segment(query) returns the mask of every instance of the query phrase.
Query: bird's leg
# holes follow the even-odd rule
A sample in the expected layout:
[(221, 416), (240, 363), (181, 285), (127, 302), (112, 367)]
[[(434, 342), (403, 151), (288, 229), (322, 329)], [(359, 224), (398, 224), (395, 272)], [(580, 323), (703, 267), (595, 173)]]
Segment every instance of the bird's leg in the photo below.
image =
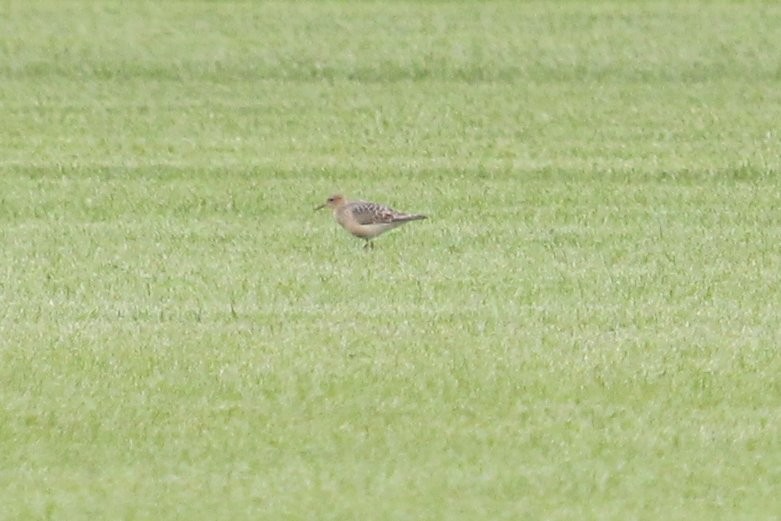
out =
[(372, 244), (371, 240), (367, 239), (365, 245), (364, 244), (364, 249), (373, 249), (374, 247), (373, 242)]

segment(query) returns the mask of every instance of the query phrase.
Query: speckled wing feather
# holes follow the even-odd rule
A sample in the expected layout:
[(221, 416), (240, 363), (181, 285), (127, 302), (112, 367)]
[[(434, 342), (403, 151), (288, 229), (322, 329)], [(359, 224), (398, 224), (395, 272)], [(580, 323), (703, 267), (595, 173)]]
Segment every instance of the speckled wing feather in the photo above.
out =
[(386, 206), (375, 203), (363, 201), (357, 201), (349, 203), (348, 207), (355, 221), (361, 225), (380, 224), (388, 224), (398, 221), (407, 220), (405, 214), (401, 214)]

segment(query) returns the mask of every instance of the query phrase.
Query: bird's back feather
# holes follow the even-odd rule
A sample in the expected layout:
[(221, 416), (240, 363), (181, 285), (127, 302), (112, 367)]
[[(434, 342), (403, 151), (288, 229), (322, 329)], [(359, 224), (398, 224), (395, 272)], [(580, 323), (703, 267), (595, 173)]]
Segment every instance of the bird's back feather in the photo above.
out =
[(403, 222), (427, 218), (422, 215), (407, 214), (398, 212), (387, 206), (375, 203), (364, 201), (356, 201), (347, 204), (346, 208), (352, 215), (356, 222), (362, 225), (379, 224), (388, 224), (396, 222)]

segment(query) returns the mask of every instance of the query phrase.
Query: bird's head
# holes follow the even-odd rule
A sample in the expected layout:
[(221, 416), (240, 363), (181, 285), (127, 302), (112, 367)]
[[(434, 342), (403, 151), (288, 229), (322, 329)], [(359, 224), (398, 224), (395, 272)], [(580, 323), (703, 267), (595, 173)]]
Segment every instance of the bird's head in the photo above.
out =
[(345, 199), (343, 195), (340, 194), (336, 194), (329, 197), (326, 202), (318, 206), (315, 210), (319, 210), (326, 207), (333, 209), (339, 207), (345, 203)]

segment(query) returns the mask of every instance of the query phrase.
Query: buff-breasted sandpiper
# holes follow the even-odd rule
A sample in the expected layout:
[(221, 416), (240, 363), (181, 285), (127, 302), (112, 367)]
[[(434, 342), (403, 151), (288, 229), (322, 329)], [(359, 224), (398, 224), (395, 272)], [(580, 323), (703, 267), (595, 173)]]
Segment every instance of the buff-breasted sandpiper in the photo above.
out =
[(343, 195), (337, 194), (328, 198), (325, 203), (317, 207), (316, 211), (325, 207), (330, 208), (336, 221), (346, 230), (354, 236), (366, 240), (365, 247), (373, 247), (371, 240), (385, 232), (414, 220), (426, 219), (427, 216), (420, 214), (410, 214), (399, 212), (385, 205), (364, 201), (349, 201)]

